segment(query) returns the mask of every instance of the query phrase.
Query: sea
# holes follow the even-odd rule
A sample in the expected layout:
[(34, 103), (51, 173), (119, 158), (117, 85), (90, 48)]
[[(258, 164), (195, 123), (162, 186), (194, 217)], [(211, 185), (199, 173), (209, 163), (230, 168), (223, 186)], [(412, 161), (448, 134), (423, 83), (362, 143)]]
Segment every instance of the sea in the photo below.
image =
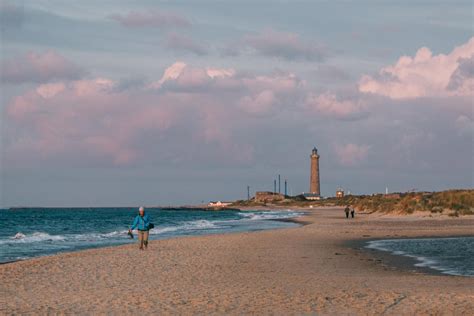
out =
[(449, 238), (425, 238), (403, 239), (394, 239), (369, 241), (366, 247), (372, 249), (389, 252), (394, 255), (398, 255), (413, 258), (416, 267), (430, 268), (443, 274), (453, 275), (474, 277), (474, 237), (451, 237)]
[[(0, 209), (0, 263), (22, 260), (42, 256), (93, 248), (127, 244), (136, 242), (136, 234), (134, 239), (130, 239), (127, 233), (132, 222), (137, 213), (137, 208), (18, 208), (16, 209)], [(290, 210), (266, 211), (234, 211), (230, 210), (212, 211), (197, 209), (177, 209), (147, 208), (146, 212), (151, 218), (155, 228), (150, 231), (150, 240), (189, 236), (285, 228), (299, 226), (297, 224), (280, 220), (299, 216), (303, 213)]]

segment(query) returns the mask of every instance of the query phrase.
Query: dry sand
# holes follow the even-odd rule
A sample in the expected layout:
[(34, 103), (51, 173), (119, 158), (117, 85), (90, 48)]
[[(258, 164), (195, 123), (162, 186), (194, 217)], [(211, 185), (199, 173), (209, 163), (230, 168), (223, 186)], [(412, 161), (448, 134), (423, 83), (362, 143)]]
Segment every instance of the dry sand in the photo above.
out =
[(96, 249), (34, 259), (0, 266), (0, 313), (5, 314), (133, 314), (271, 314), (286, 315), (317, 314), (406, 315), (421, 314), (444, 315), (474, 315), (474, 278), (427, 274), (391, 266), (384, 258), (356, 247), (350, 240), (389, 237), (474, 235), (474, 218), (437, 219), (407, 218), (383, 218), (359, 214), (355, 220), (346, 220), (341, 209), (312, 209), (308, 215), (298, 219), (310, 224), (298, 228), (153, 241), (148, 252), (140, 252), (135, 245)]

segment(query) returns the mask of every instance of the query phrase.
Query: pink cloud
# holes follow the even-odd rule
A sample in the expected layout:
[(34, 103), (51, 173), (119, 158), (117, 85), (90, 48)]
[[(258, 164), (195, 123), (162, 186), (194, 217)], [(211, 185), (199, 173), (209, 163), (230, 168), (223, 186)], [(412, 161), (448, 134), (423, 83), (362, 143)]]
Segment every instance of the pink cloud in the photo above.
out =
[(116, 84), (111, 80), (103, 78), (97, 78), (92, 80), (81, 80), (73, 82), (72, 87), (74, 92), (77, 96), (81, 96), (96, 95), (102, 92), (110, 90)]
[[(7, 113), (17, 126), (23, 126), (25, 131), (17, 136), (27, 138), (28, 142), (14, 143), (8, 151), (11, 155), (24, 154), (25, 150), (30, 150), (45, 158), (62, 157), (79, 153), (84, 157), (112, 162), (117, 165), (133, 162), (141, 153), (134, 148), (134, 142), (141, 131), (151, 128), (160, 131), (168, 129), (173, 123), (173, 110), (166, 106), (158, 107), (154, 104), (164, 102), (164, 98), (156, 98), (152, 104), (145, 98), (134, 99), (129, 95), (119, 92), (115, 92), (111, 89), (115, 83), (107, 79), (100, 78), (91, 80), (83, 80), (65, 83), (42, 85), (13, 99), (7, 109)], [(28, 149), (23, 145), (28, 144)]]
[(364, 75), (359, 82), (359, 91), (361, 92), (381, 95), (396, 99), (441, 96), (473, 96), (474, 81), (472, 73), (472, 60), (474, 57), (474, 36), (466, 43), (455, 48), (448, 54), (433, 55), (431, 51), (425, 47), (420, 48), (414, 57), (406, 56), (400, 57), (396, 64), (385, 67), (380, 70), (378, 75), (374, 76)]
[(162, 84), (166, 81), (170, 80), (174, 80), (178, 78), (182, 73), (185, 68), (187, 67), (186, 63), (179, 61), (178, 61), (173, 64), (167, 68), (166, 68), (162, 77), (159, 81), (152, 83), (151, 86), (153, 88), (160, 88)]
[(336, 156), (340, 164), (344, 166), (354, 166), (358, 165), (367, 160), (368, 155), (370, 146), (366, 145), (359, 145), (351, 143), (343, 145), (335, 144), (335, 150)]
[(110, 137), (102, 136), (89, 136), (83, 140), (84, 147), (88, 150), (93, 151), (96, 155), (101, 156), (105, 156), (106, 158), (111, 160), (114, 165), (125, 165), (129, 164), (134, 161), (138, 158), (137, 152), (129, 148), (123, 146), (121, 142), (116, 139)]
[[(16, 162), (18, 157), (41, 157), (46, 160), (119, 165), (139, 163), (155, 159), (161, 155), (171, 160), (182, 161), (197, 155), (206, 161), (226, 157), (230, 163), (249, 163), (254, 157), (254, 146), (235, 136), (235, 131), (245, 130), (259, 122), (248, 118), (257, 118), (261, 125), (267, 117), (278, 115), (286, 107), (303, 107), (297, 102), (303, 102), (305, 97), (310, 94), (305, 82), (293, 74), (280, 72), (264, 75), (239, 74), (233, 68), (195, 67), (182, 62), (176, 62), (165, 69), (160, 79), (138, 89), (117, 89), (118, 83), (110, 79), (104, 78), (58, 82), (39, 85), (12, 99), (7, 108), (11, 137), (7, 151), (11, 160)], [(343, 118), (352, 117), (361, 109), (356, 101), (340, 100), (332, 94), (312, 95), (302, 114), (324, 113), (330, 117)], [(160, 144), (173, 147), (171, 151), (159, 152)], [(183, 151), (176, 150), (174, 144), (179, 144)], [(184, 148), (191, 148), (192, 152), (184, 152)]]
[(334, 94), (327, 92), (319, 95), (313, 93), (309, 93), (306, 98), (305, 103), (306, 107), (312, 111), (326, 116), (344, 120), (348, 120), (357, 119), (363, 117), (367, 115), (366, 108), (363, 102), (359, 100), (355, 99), (353, 100), (349, 99), (341, 100)]
[[(117, 83), (110, 79), (102, 78), (53, 83), (40, 85), (12, 99), (7, 108), (10, 126), (15, 126), (13, 140), (9, 145), (8, 151), (11, 161), (20, 156), (40, 157), (47, 160), (75, 161), (78, 163), (110, 163), (114, 165), (130, 164), (149, 159), (150, 148), (144, 145), (146, 141), (141, 136), (153, 137), (153, 142), (184, 136), (168, 136), (174, 128), (180, 129), (189, 134), (188, 138), (210, 148), (209, 154), (213, 153), (215, 157), (226, 156), (232, 161), (244, 162), (253, 157), (252, 146), (235, 140), (231, 132), (235, 123), (234, 118), (242, 114), (238, 101), (242, 95), (254, 95), (247, 89), (225, 89), (220, 93), (213, 90), (207, 90), (205, 87), (232, 78), (236, 72), (232, 69), (191, 67), (179, 62), (167, 68), (160, 80), (140, 91), (116, 89)], [(263, 91), (257, 95), (254, 106), (263, 106), (265, 102), (272, 102), (273, 92)], [(82, 157), (79, 162), (75, 157)], [(234, 95), (229, 100), (229, 94)], [(173, 90), (168, 87), (174, 85)]]
[(253, 76), (242, 78), (243, 84), (251, 90), (254, 91), (259, 91), (263, 90), (268, 89), (272, 90), (278, 93), (292, 93), (305, 87), (306, 82), (300, 79), (295, 75), (291, 73), (277, 73), (272, 75), (264, 75), (252, 77)]
[(178, 85), (183, 89), (188, 88), (194, 88), (199, 85), (208, 85), (211, 83), (220, 88), (232, 90), (237, 88), (247, 90), (253, 94), (262, 92), (264, 90), (271, 90), (276, 94), (286, 94), (293, 93), (297, 90), (304, 88), (306, 83), (290, 73), (277, 73), (269, 75), (261, 75), (257, 76), (247, 75), (240, 75), (232, 68), (225, 68), (207, 67), (205, 68), (193, 67), (183, 62), (179, 61), (166, 68), (163, 75), (160, 80), (151, 83), (150, 88), (159, 89), (166, 85)]
[(207, 67), (206, 70), (207, 75), (212, 78), (223, 78), (230, 77), (234, 76), (236, 72), (235, 71), (234, 69), (230, 68), (224, 69), (226, 68), (221, 68)]
[(50, 50), (43, 53), (32, 52), (17, 57), (2, 61), (2, 71), (1, 78), (3, 82), (16, 84), (28, 82), (43, 83), (55, 80), (72, 80), (80, 78), (85, 73), (82, 69), (61, 55), (54, 51)]
[[(213, 152), (214, 157), (210, 157), (207, 159), (216, 159), (227, 164), (247, 164), (253, 162), (255, 149), (252, 144), (237, 142), (234, 138), (234, 129), (239, 129), (243, 127), (242, 121), (235, 120), (238, 115), (233, 108), (223, 108), (220, 100), (207, 100), (208, 107), (203, 108), (199, 114), (201, 118), (197, 131), (193, 136), (193, 143), (203, 145), (209, 149), (217, 145), (218, 150)], [(220, 103), (212, 104), (217, 101)], [(199, 151), (202, 152), (202, 147)]]
[(269, 113), (274, 105), (277, 101), (277, 100), (273, 92), (269, 90), (265, 90), (254, 96), (246, 96), (242, 98), (239, 102), (240, 107), (245, 111), (251, 114), (256, 115), (265, 115)]
[(192, 67), (186, 67), (178, 77), (174, 81), (175, 84), (179, 86), (187, 89), (200, 88), (205, 86), (209, 84), (213, 80), (207, 73), (205, 69)]
[(134, 28), (145, 27), (167, 28), (180, 27), (189, 27), (191, 24), (189, 20), (182, 16), (168, 12), (152, 11), (144, 12), (132, 11), (125, 15), (119, 14), (111, 15), (110, 18), (118, 22), (122, 25), (126, 27)]
[(150, 85), (151, 88), (157, 89), (161, 88), (164, 84), (179, 86), (184, 89), (189, 88), (195, 88), (204, 85), (208, 85), (211, 81), (231, 77), (235, 75), (235, 70), (231, 68), (226, 69), (222, 68), (215, 68), (211, 67), (207, 68), (202, 68), (192, 67), (181, 61), (178, 61), (165, 69), (164, 73), (160, 80), (152, 82)]
[(61, 83), (57, 83), (45, 84), (41, 85), (36, 88), (36, 92), (41, 96), (46, 99), (46, 98), (50, 98), (65, 90), (65, 86), (66, 87), (64, 83), (60, 82)]

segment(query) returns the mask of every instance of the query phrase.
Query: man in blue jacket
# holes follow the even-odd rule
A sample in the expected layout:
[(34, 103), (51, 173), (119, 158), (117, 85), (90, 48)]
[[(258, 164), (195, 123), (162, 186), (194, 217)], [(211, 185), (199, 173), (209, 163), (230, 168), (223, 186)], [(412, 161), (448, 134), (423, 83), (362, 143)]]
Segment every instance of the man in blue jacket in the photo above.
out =
[(139, 213), (135, 218), (131, 227), (128, 232), (130, 232), (136, 228), (138, 230), (139, 246), (140, 244), (139, 250), (147, 249), (150, 225), (151, 221), (150, 222), (150, 218), (146, 213), (145, 215), (145, 211), (144, 207), (140, 207), (139, 209)]

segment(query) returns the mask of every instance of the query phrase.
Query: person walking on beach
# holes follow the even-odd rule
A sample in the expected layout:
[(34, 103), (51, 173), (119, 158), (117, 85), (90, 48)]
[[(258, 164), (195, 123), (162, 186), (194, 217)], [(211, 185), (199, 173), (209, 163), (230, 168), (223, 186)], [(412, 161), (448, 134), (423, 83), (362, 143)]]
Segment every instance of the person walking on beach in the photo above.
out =
[(150, 218), (146, 213), (145, 215), (145, 211), (144, 207), (140, 207), (139, 209), (139, 213), (135, 218), (131, 227), (129, 230), (129, 234), (130, 233), (136, 228), (138, 230), (139, 248), (141, 250), (147, 249), (148, 243), (149, 231), (151, 223)]
[(346, 217), (347, 218), (349, 218), (349, 215), (350, 209), (348, 204), (344, 210)]
[(354, 218), (355, 214), (355, 209), (353, 208), (351, 208), (351, 212), (349, 213), (351, 213), (351, 217)]

